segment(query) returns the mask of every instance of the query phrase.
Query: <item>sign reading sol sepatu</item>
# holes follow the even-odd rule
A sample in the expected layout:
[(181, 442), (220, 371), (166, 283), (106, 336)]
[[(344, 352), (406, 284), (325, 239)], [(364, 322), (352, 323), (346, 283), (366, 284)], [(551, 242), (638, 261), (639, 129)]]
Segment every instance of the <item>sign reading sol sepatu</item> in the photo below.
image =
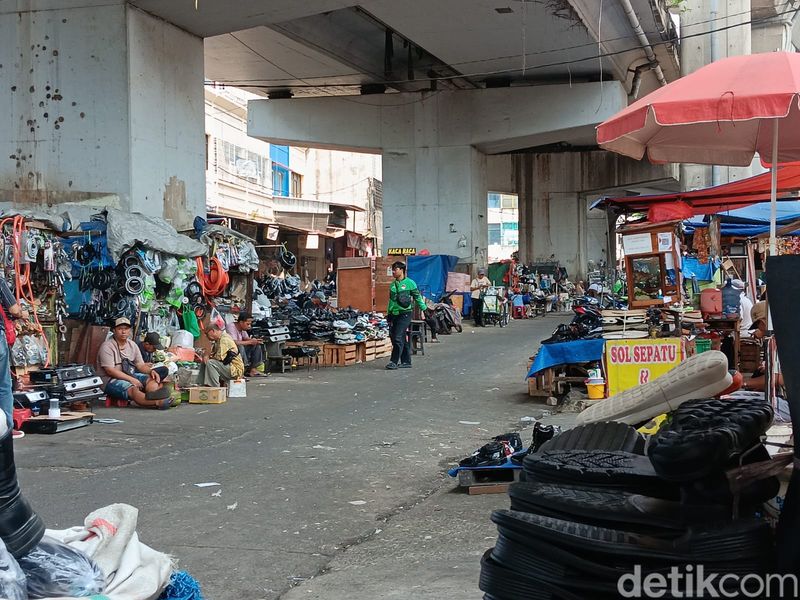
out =
[(387, 251), (387, 255), (392, 256), (407, 256), (416, 255), (418, 249), (410, 247), (396, 247), (394, 248), (389, 248)]
[(676, 338), (665, 338), (653, 340), (607, 340), (605, 348), (605, 354), (609, 391), (609, 396), (630, 388), (645, 384), (670, 370), (681, 361), (681, 340)]

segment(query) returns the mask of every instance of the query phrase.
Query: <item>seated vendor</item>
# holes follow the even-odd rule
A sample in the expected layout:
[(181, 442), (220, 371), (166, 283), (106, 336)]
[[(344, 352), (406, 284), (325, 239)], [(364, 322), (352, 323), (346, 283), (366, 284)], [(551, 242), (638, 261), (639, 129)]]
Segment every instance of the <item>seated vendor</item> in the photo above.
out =
[[(768, 331), (767, 310), (766, 301), (760, 301), (755, 304), (751, 310), (750, 314), (753, 322), (749, 329), (753, 332), (753, 337), (757, 339), (762, 339), (766, 336)], [(743, 390), (756, 391), (765, 391), (766, 381), (765, 365), (762, 362), (750, 377), (746, 377), (743, 386)], [(778, 386), (783, 386), (783, 378), (781, 373), (776, 373), (776, 382)]]
[(264, 363), (264, 357), (263, 340), (251, 336), (250, 331), (252, 327), (253, 317), (248, 313), (240, 312), (236, 322), (230, 323), (226, 326), (226, 331), (234, 341), (241, 356), (248, 369), (248, 377), (256, 377), (265, 376), (259, 370)]
[(217, 324), (213, 323), (207, 326), (205, 333), (207, 337), (212, 343), (211, 355), (206, 357), (197, 353), (196, 360), (201, 363), (198, 382), (202, 385), (209, 387), (220, 387), (226, 385), (228, 381), (234, 380), (242, 377), (244, 373), (244, 363), (235, 342), (229, 334), (221, 329)]
[(130, 339), (131, 329), (130, 321), (125, 316), (115, 319), (112, 329), (112, 337), (102, 344), (98, 350), (97, 361), (98, 370), (103, 380), (106, 394), (113, 399), (127, 400), (140, 407), (166, 409), (173, 405), (169, 390), (163, 387), (162, 378), (165, 374), (161, 369), (153, 369), (151, 364), (145, 362), (137, 345)]
[(153, 360), (153, 353), (157, 351), (163, 351), (164, 347), (161, 343), (159, 334), (156, 332), (148, 332), (142, 341), (138, 342), (137, 346), (138, 346), (144, 362), (149, 363), (158, 362)]

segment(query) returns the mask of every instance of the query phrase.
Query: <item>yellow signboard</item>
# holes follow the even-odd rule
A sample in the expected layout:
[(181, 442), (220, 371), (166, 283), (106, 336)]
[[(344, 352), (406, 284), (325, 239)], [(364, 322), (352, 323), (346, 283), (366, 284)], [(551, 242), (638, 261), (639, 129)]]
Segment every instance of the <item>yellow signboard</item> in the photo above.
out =
[(404, 247), (400, 248), (390, 248), (386, 251), (388, 256), (405, 256), (416, 255), (418, 249), (409, 247)]
[(606, 371), (610, 396), (630, 388), (644, 384), (664, 374), (681, 362), (681, 340), (677, 338), (663, 338), (665, 339), (607, 340), (605, 346), (605, 357)]

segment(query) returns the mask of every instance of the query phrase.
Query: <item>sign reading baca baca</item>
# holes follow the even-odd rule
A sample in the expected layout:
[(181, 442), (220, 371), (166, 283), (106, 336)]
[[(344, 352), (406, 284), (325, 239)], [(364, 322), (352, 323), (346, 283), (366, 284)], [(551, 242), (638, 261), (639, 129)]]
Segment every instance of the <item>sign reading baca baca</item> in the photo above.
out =
[(396, 247), (394, 248), (389, 248), (387, 251), (387, 255), (392, 256), (409, 256), (417, 254), (417, 249), (410, 247)]

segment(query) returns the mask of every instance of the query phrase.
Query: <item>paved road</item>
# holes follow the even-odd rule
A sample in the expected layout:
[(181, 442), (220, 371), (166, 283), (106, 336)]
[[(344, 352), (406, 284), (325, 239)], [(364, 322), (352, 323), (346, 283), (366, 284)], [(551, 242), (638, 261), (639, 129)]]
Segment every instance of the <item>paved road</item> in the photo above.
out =
[[(493, 543), (489, 511), (508, 504), (504, 495), (475, 497), (452, 493), (453, 482), (443, 474), (447, 466), (497, 434), (518, 426), (520, 418), (545, 408), (527, 396), (523, 380), (526, 360), (560, 320), (553, 318), (513, 322), (507, 329), (469, 329), (428, 348), (426, 357), (416, 357), (413, 370), (384, 371), (383, 362), (274, 376), (265, 382), (250, 381), (247, 399), (233, 399), (221, 406), (182, 405), (167, 412), (100, 408), (98, 416), (122, 418), (124, 424), (93, 426), (53, 436), (28, 436), (15, 444), (21, 485), (50, 528), (62, 528), (81, 523), (87, 512), (113, 502), (125, 502), (140, 508), (138, 531), (144, 542), (177, 558), (178, 564), (199, 579), (208, 600), (270, 599), (481, 598), (476, 586), (480, 554)], [(221, 487), (197, 488), (200, 482), (219, 482)]]

